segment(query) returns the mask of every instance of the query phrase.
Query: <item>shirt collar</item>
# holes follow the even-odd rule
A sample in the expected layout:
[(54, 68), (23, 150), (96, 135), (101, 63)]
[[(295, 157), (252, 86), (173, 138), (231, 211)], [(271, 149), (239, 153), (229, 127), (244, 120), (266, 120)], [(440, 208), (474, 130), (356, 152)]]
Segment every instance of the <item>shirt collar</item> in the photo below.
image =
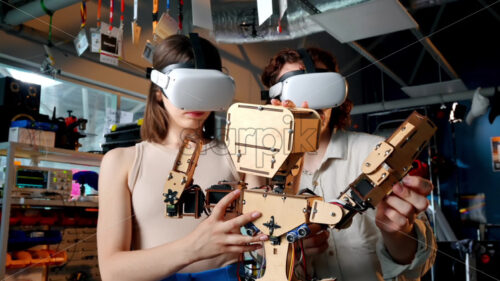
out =
[(340, 130), (334, 129), (331, 136), (327, 149), (325, 153), (324, 160), (325, 161), (331, 158), (339, 158), (344, 159), (346, 158), (347, 150), (347, 135), (345, 131), (344, 130)]

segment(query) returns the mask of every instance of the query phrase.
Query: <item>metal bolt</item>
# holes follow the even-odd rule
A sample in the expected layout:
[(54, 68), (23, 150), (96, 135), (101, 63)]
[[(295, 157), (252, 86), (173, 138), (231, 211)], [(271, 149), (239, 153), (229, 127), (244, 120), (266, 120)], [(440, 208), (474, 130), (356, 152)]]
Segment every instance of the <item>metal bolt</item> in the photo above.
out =
[(181, 165), (181, 162), (179, 161), (177, 161), (177, 165)]
[(405, 131), (406, 130), (406, 126), (402, 127), (401, 131)]
[(313, 209), (313, 213), (316, 214), (318, 212), (317, 209)]
[(264, 108), (262, 106), (258, 106), (258, 110), (262, 111)]
[(385, 156), (389, 155), (390, 151), (391, 150), (386, 150), (385, 152)]
[(271, 152), (275, 152), (276, 150), (276, 148), (270, 148), (270, 149)]
[(303, 213), (307, 213), (307, 209), (305, 208), (303, 208)]
[(365, 165), (366, 167), (370, 167), (372, 165), (368, 162), (366, 162)]
[(386, 177), (387, 174), (385, 173), (384, 172), (381, 176), (382, 179)]
[(265, 192), (263, 195), (264, 198), (268, 196), (267, 195)]
[(181, 184), (185, 184), (187, 182), (186, 178), (183, 178), (181, 182)]
[(333, 211), (331, 214), (332, 217), (335, 217), (336, 215)]
[(345, 197), (342, 199), (347, 202), (349, 202), (349, 198)]
[(407, 171), (407, 168), (405, 167), (404, 166), (403, 171)]
[(230, 119), (229, 121), (228, 119), (226, 122), (227, 125), (230, 125), (231, 123)]
[(372, 198), (367, 198), (366, 200), (367, 202), (371, 202), (372, 200)]
[(379, 147), (380, 149), (381, 144), (380, 143), (376, 145), (375, 149), (376, 151)]
[(172, 179), (173, 177), (171, 173), (170, 173), (168, 177), (168, 180)]
[(291, 135), (292, 133), (293, 135), (294, 131), (293, 129), (289, 129), (288, 131)]
[(276, 162), (275, 158), (272, 158), (271, 161), (271, 163), (275, 163)]
[(286, 200), (286, 196), (283, 196), (282, 199), (283, 201)]
[(237, 153), (236, 155), (238, 158), (241, 157), (241, 153)]
[(246, 201), (244, 200), (242, 200), (242, 204), (245, 205), (246, 203)]

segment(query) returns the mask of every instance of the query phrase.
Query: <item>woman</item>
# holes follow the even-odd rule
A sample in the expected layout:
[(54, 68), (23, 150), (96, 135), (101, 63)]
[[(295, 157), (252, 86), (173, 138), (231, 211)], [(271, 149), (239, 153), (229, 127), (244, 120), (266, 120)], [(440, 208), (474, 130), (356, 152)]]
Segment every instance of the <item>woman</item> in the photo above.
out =
[[(361, 280), (418, 280), (432, 265), (436, 253), (435, 238), (423, 213), (429, 204), (426, 197), (433, 189), (432, 183), (419, 177), (408, 176), (393, 187), (393, 193), (385, 198), (377, 207), (375, 211), (370, 209), (363, 214), (355, 216), (350, 227), (339, 231), (321, 231), (313, 234), (303, 242), (314, 276), (320, 278), (336, 277), (338, 281)], [(300, 189), (308, 188), (328, 201), (334, 200), (361, 172), (361, 166), (364, 160), (382, 138), (371, 135), (346, 131), (350, 123), (350, 113), (353, 103), (347, 99), (343, 104), (336, 108), (326, 108), (319, 111), (322, 121), (319, 150), (315, 152), (305, 154), (302, 174), (300, 181)], [(274, 86), (285, 73), (306, 69), (298, 51), (287, 49), (281, 51), (272, 58), (262, 74), (262, 82), (268, 87)], [(321, 49), (309, 48), (307, 50), (318, 71), (327, 71), (338, 72), (337, 62), (331, 54)], [(283, 101), (284, 106), (294, 106), (288, 101)], [(278, 105), (282, 102), (273, 99), (272, 104)]]
[[(134, 147), (116, 149), (107, 153), (102, 161), (100, 175), (99, 218), (97, 232), (99, 263), (102, 280), (163, 280), (177, 280), (174, 274), (178, 272), (197, 272), (226, 267), (221, 270), (234, 270), (238, 255), (243, 252), (258, 249), (260, 245), (248, 244), (268, 239), (263, 234), (255, 238), (239, 235), (239, 228), (260, 216), (259, 211), (225, 221), (224, 214), (227, 206), (239, 196), (239, 191), (232, 192), (218, 203), (209, 217), (204, 220), (186, 216), (182, 219), (168, 218), (164, 216), (165, 205), (162, 198), (163, 188), (182, 142), (182, 137), (186, 132), (195, 133), (203, 137), (204, 145), (194, 177), (195, 183), (205, 189), (221, 180), (233, 181), (238, 179), (238, 175), (231, 166), (230, 158), (214, 140), (210, 140), (213, 123), (213, 113), (188, 111), (182, 110), (173, 106), (158, 87), (152, 85), (147, 100), (144, 122), (141, 133), (143, 141)], [(194, 57), (191, 44), (187, 37), (180, 35), (174, 35), (162, 41), (156, 46), (153, 59), (154, 68), (158, 70), (164, 69), (168, 65), (193, 61)], [(217, 49), (206, 40), (199, 38), (206, 62), (207, 68), (221, 70), (221, 62)]]

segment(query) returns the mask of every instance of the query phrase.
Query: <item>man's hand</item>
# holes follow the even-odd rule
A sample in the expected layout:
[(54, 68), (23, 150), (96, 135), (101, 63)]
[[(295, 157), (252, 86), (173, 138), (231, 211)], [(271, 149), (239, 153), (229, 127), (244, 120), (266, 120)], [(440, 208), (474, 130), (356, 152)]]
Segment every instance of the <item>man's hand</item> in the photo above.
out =
[(433, 186), (431, 182), (423, 178), (415, 176), (406, 176), (401, 183), (398, 183), (393, 186), (393, 193), (385, 198), (377, 207), (376, 223), (381, 230), (387, 233), (403, 232), (408, 234), (412, 231), (412, 227), (415, 220), (416, 216), (427, 209), (429, 202), (426, 197), (429, 195), (433, 188)]
[(323, 252), (328, 249), (328, 240), (330, 233), (327, 229), (322, 228), (322, 226), (318, 224), (310, 224), (309, 226), (311, 233), (303, 240), (303, 244), (304, 250), (306, 256), (315, 255)]
[[(289, 108), (294, 108), (297, 106), (290, 100), (286, 100), (282, 102), (280, 100), (276, 99), (272, 99), (271, 102), (271, 104), (277, 106), (281, 106)], [(308, 103), (307, 101), (304, 101), (301, 106), (303, 108), (309, 108)]]
[(393, 193), (380, 202), (376, 211), (376, 225), (382, 232), (385, 245), (394, 260), (402, 264), (410, 263), (413, 258), (417, 248), (417, 243), (414, 237), (414, 223), (416, 218), (419, 214), (427, 209), (429, 202), (426, 197), (432, 192), (433, 186), (431, 182), (421, 177), (407, 175), (402, 181), (393, 186)]

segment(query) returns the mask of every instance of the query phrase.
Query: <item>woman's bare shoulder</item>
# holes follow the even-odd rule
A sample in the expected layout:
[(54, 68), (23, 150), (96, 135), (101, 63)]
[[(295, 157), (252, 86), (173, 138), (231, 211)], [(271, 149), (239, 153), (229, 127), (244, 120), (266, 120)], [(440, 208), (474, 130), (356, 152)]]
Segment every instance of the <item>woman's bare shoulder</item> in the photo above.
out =
[(116, 148), (106, 153), (102, 161), (101, 166), (110, 166), (116, 168), (120, 167), (126, 170), (130, 168), (133, 163), (135, 156), (136, 146), (132, 146), (130, 147), (120, 148)]

